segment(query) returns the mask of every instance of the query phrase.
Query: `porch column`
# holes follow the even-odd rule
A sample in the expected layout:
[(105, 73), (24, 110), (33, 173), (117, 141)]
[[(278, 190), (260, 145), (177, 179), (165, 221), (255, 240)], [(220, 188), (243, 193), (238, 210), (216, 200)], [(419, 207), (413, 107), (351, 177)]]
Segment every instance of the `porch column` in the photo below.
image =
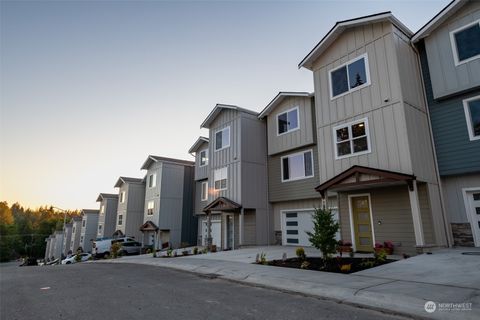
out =
[(239, 246), (241, 246), (243, 245), (244, 229), (243, 231), (244, 221), (244, 208), (241, 208), (241, 211), (239, 217)]
[(211, 228), (211, 217), (210, 212), (207, 212), (207, 235), (206, 244), (208, 248), (211, 248), (212, 243)]
[(414, 231), (416, 243), (417, 246), (421, 246), (425, 245), (424, 235), (422, 223), (418, 193), (417, 184), (416, 180), (412, 180), (409, 184), (408, 189), (409, 187), (409, 195), (410, 203), (412, 214)]

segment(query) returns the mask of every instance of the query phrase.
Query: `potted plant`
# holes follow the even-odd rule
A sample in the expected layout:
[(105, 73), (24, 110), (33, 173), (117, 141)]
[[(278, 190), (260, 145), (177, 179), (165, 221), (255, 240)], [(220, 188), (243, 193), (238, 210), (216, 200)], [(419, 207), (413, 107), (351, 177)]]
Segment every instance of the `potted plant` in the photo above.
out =
[(348, 241), (339, 240), (337, 244), (336, 250), (340, 255), (341, 257), (343, 252), (348, 253), (353, 252), (352, 245), (352, 243)]
[(376, 254), (383, 252), (388, 255), (391, 255), (393, 252), (394, 246), (392, 242), (390, 241), (385, 241), (383, 244), (378, 242), (376, 243), (375, 244), (374, 250)]

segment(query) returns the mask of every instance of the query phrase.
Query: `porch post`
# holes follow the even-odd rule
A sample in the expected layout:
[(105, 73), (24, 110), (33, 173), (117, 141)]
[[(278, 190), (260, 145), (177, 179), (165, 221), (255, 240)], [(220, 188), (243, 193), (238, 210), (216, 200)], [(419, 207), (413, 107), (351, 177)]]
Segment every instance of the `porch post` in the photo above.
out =
[(414, 231), (416, 243), (417, 246), (421, 246), (425, 245), (424, 235), (421, 217), (419, 200), (418, 195), (417, 183), (416, 180), (412, 180), (409, 184), (408, 189), (409, 187), (409, 195), (410, 203), (412, 214)]
[(207, 212), (207, 235), (206, 244), (208, 248), (211, 248), (212, 243), (211, 230), (211, 217), (210, 212)]
[(242, 206), (239, 218), (239, 246), (241, 246), (243, 245), (244, 229), (243, 231), (244, 221), (244, 209)]

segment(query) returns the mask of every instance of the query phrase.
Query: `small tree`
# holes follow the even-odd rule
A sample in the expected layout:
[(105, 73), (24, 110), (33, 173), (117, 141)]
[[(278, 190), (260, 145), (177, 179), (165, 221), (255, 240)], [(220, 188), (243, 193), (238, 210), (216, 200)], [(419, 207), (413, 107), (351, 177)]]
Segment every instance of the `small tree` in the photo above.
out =
[(321, 251), (323, 259), (327, 259), (336, 252), (336, 248), (337, 242), (335, 236), (339, 229), (339, 224), (335, 221), (333, 216), (330, 210), (320, 209), (315, 209), (312, 219), (314, 224), (313, 232), (306, 232), (309, 237), (309, 240), (313, 246)]

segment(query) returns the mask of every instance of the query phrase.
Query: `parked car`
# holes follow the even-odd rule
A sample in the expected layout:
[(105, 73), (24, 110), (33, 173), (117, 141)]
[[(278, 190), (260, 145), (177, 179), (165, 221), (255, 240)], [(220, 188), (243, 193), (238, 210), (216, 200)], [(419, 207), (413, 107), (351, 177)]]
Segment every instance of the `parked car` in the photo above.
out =
[(116, 242), (135, 241), (135, 239), (130, 237), (123, 237), (121, 238), (114, 239), (110, 238), (105, 238), (97, 239), (93, 242), (93, 246), (92, 251), (95, 256), (99, 258), (110, 255), (111, 245)]
[[(72, 264), (77, 262), (77, 255), (73, 255), (73, 256), (67, 258), (61, 261), (61, 264)], [(91, 257), (93, 256), (89, 253), (80, 253), (80, 262), (83, 262), (89, 260), (90, 256)]]
[(121, 255), (129, 255), (140, 254), (141, 252), (142, 244), (138, 242), (134, 241), (125, 241), (127, 242), (123, 242), (122, 245), (120, 252)]

